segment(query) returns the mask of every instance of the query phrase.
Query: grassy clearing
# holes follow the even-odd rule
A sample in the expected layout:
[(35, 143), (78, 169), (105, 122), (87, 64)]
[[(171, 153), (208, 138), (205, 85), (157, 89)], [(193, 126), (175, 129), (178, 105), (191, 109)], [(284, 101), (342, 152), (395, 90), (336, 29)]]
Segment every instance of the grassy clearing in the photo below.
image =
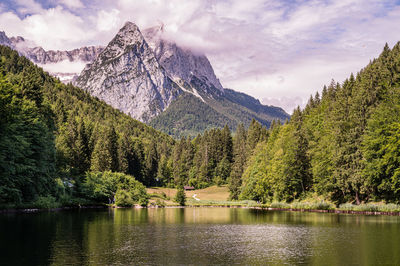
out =
[[(251, 200), (237, 201), (229, 201), (229, 191), (227, 186), (212, 186), (207, 188), (190, 191), (186, 191), (186, 204), (190, 206), (208, 206), (251, 207), (257, 207), (279, 209), (315, 210), (334, 210), (343, 211), (366, 212), (400, 212), (400, 205), (395, 204), (375, 203), (369, 203), (358, 205), (354, 205), (350, 203), (343, 204), (337, 207), (332, 203), (320, 198), (312, 198), (301, 201), (296, 201), (291, 203), (281, 202), (276, 202), (261, 204)], [(178, 189), (170, 188), (152, 187), (154, 188), (147, 188), (147, 192), (150, 194), (151, 198), (150, 202), (160, 201), (164, 203), (168, 206), (174, 206), (179, 205), (173, 201)], [(192, 197), (196, 194), (196, 199), (201, 199), (198, 201)]]
[[(187, 200), (187, 205), (227, 205), (228, 203), (232, 205), (239, 203), (237, 202), (228, 202), (229, 195), (229, 191), (227, 186), (212, 186), (207, 188), (203, 189), (194, 190), (185, 192)], [(173, 188), (151, 187), (153, 188), (147, 188), (147, 192), (151, 197), (151, 202), (157, 199), (163, 200), (167, 206), (178, 205), (173, 201), (177, 192), (177, 189)], [(200, 201), (195, 200), (192, 195), (196, 195), (196, 198), (200, 199)]]

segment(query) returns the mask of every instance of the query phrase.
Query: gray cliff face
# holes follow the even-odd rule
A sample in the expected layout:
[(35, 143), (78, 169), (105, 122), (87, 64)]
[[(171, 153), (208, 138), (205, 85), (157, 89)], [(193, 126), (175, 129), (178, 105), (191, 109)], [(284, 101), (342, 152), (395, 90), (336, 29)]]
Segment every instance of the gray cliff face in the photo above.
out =
[[(69, 51), (51, 50), (46, 51), (41, 46), (35, 47), (30, 47), (32, 44), (20, 36), (8, 38), (4, 31), (0, 31), (0, 44), (8, 46), (18, 51), (22, 55), (26, 57), (35, 63), (43, 67), (49, 64), (54, 64), (65, 61), (70, 62), (77, 62), (88, 63), (93, 62), (96, 57), (100, 54), (104, 47), (98, 46), (80, 47), (82, 48), (74, 49)], [(69, 82), (76, 78), (80, 71), (78, 72), (72, 72), (74, 73), (66, 72), (50, 72), (64, 82)]]
[(159, 114), (166, 109), (171, 102), (176, 98), (181, 91), (176, 86), (169, 78), (157, 59), (138, 28), (135, 24), (128, 22), (124, 26), (107, 46), (99, 55), (92, 64), (88, 64), (74, 83), (112, 106), (133, 117), (141, 121), (146, 122)]
[(56, 50), (58, 51), (50, 50), (46, 51), (41, 47), (29, 48), (24, 51), (25, 55), (34, 62), (38, 64), (43, 64), (56, 63), (67, 60), (70, 62), (79, 61), (86, 62), (88, 63), (93, 61), (101, 52), (104, 48), (100, 46), (90, 46), (88, 47), (84, 47), (68, 51), (62, 51)]
[(0, 44), (3, 45), (10, 46), (11, 48), (12, 44), (11, 41), (6, 35), (4, 31), (0, 31)]
[(21, 54), (25, 56), (35, 63), (39, 64), (43, 64), (56, 63), (67, 60), (71, 62), (80, 61), (88, 63), (93, 61), (101, 52), (105, 47), (98, 46), (80, 47), (82, 48), (74, 49), (69, 51), (51, 50), (46, 51), (41, 46), (35, 47), (29, 47), (29, 45), (24, 38), (20, 36), (8, 38), (4, 31), (0, 31), (0, 44), (5, 45), (17, 50)]
[(155, 53), (157, 59), (164, 68), (173, 81), (181, 81), (191, 85), (194, 78), (202, 82), (212, 89), (215, 88), (222, 92), (223, 92), (223, 88), (219, 80), (218, 80), (210, 63), (206, 56), (202, 54), (198, 55), (188, 49), (184, 49), (178, 46), (173, 42), (166, 40), (162, 38), (163, 26), (146, 29), (142, 32), (146, 40)]

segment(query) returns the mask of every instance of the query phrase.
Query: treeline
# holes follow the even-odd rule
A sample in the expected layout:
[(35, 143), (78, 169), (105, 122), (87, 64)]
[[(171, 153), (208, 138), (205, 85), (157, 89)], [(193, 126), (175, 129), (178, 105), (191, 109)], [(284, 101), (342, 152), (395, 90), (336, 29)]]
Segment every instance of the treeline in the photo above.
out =
[(106, 203), (110, 201), (97, 196), (95, 190), (90, 190), (89, 177), (111, 172), (124, 174), (132, 177), (146, 186), (165, 186), (176, 187), (187, 185), (201, 188), (214, 184), (229, 184), (233, 192), (233, 198), (237, 198), (246, 161), (257, 143), (267, 139), (267, 130), (254, 120), (247, 131), (241, 124), (234, 139), (228, 126), (221, 129), (211, 129), (193, 139), (186, 138), (176, 141), (170, 137), (151, 128), (114, 109), (78, 88), (63, 84), (8, 47), (0, 45), (0, 205), (12, 204), (16, 205), (34, 201), (41, 197), (51, 196), (57, 200), (69, 195), (73, 198), (99, 200)]
[(71, 190), (75, 197), (83, 197), (87, 196), (83, 188), (87, 172), (102, 172), (106, 171), (121, 172), (133, 176), (139, 181), (147, 185), (157, 185), (156, 177), (159, 157), (169, 157), (174, 143), (173, 139), (121, 113), (76, 87), (63, 84), (8, 47), (0, 46), (0, 204), (19, 204), (33, 201), (39, 197), (49, 195), (60, 197), (59, 192)]
[[(134, 179), (147, 186), (160, 186), (179, 187), (186, 185), (202, 188), (214, 184), (228, 184), (232, 199), (251, 199), (263, 202), (288, 201), (310, 197), (321, 196), (336, 203), (384, 200), (388, 202), (400, 202), (400, 43), (391, 50), (386, 45), (381, 55), (364, 69), (341, 84), (334, 82), (311, 98), (303, 110), (295, 109), (290, 121), (283, 124), (274, 121), (268, 130), (253, 119), (248, 129), (240, 124), (233, 135), (228, 127), (208, 130), (194, 138), (184, 137), (177, 141), (127, 116), (72, 85), (65, 85), (7, 47), (0, 46), (0, 205), (30, 202), (40, 197), (51, 196), (61, 200), (66, 195), (109, 203), (117, 193), (119, 200), (128, 205), (142, 197), (141, 203), (146, 202), (146, 196), (143, 189)], [(141, 192), (137, 194), (134, 190), (139, 187)]]
[(186, 185), (194, 186), (196, 188), (203, 188), (215, 184), (220, 185), (228, 183), (232, 191), (232, 197), (236, 200), (241, 183), (241, 177), (244, 170), (246, 161), (251, 152), (258, 143), (267, 139), (267, 132), (266, 128), (261, 126), (257, 121), (253, 120), (248, 130), (245, 130), (242, 124), (239, 125), (234, 138), (228, 126), (226, 126), (222, 129), (214, 129), (207, 131), (193, 139), (184, 137), (174, 145), (171, 158), (164, 157), (160, 159), (159, 170), (157, 174), (157, 178), (163, 185), (171, 187)]
[(341, 84), (334, 82), (311, 98), (304, 110), (296, 109), (289, 122), (283, 125), (275, 124), (269, 131), (269, 138), (257, 146), (249, 161), (243, 176), (240, 198), (258, 200), (263, 202), (280, 201), (290, 201), (310, 197), (321, 196), (336, 203), (349, 202), (356, 203), (374, 201), (399, 202), (400, 196), (400, 42), (391, 49), (386, 45), (381, 55), (356, 75), (352, 75)]

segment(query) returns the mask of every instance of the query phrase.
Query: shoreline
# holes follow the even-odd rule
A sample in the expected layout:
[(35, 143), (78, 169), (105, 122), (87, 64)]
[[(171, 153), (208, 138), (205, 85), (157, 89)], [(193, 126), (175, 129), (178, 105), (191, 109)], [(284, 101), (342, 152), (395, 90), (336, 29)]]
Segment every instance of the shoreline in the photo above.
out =
[(40, 209), (36, 208), (24, 209), (4, 209), (0, 210), (0, 214), (19, 213), (35, 213), (47, 211), (48, 212), (52, 212), (72, 210), (91, 209), (134, 209), (145, 208), (149, 209), (176, 208), (203, 208), (201, 207), (210, 208), (239, 208), (272, 211), (299, 212), (326, 213), (340, 214), (363, 215), (370, 215), (377, 216), (381, 215), (388, 216), (400, 216), (400, 212), (393, 212), (371, 211), (360, 211), (346, 210), (332, 209), (328, 210), (312, 209), (283, 208), (277, 208), (257, 206), (231, 205), (189, 205), (181, 206), (171, 205), (163, 207), (153, 206), (144, 207), (134, 205), (136, 206), (130, 207), (104, 206), (91, 206), (69, 207), (64, 207), (49, 209)]
[[(276, 211), (297, 212), (303, 212), (326, 213), (343, 214), (362, 215), (372, 215), (379, 216), (377, 215), (396, 216), (400, 216), (400, 212), (391, 212), (369, 211), (362, 211), (344, 210), (334, 209), (328, 210), (312, 209), (308, 209), (286, 208), (276, 208), (268, 207), (254, 206), (224, 205), (226, 206), (218, 205), (188, 205), (182, 207), (210, 207), (241, 208), (252, 209), (272, 211)], [(166, 206), (170, 208), (176, 207), (174, 206)]]

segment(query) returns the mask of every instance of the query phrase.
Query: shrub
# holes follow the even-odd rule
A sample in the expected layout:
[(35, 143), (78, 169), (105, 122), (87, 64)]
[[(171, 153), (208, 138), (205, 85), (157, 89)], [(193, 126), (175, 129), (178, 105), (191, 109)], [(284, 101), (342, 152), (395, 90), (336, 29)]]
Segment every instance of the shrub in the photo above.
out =
[(186, 202), (186, 197), (185, 192), (183, 187), (180, 187), (177, 192), (177, 193), (175, 197), (175, 202), (177, 202), (180, 206), (184, 206)]
[(56, 208), (60, 207), (60, 205), (56, 200), (54, 197), (50, 196), (39, 196), (36, 201), (35, 200), (34, 206), (41, 209), (49, 209)]
[(349, 203), (343, 203), (345, 204), (341, 204), (339, 207), (339, 210), (343, 210), (350, 211), (354, 210), (355, 206), (353, 204)]
[(124, 207), (131, 207), (134, 203), (131, 197), (130, 193), (122, 189), (118, 189), (115, 195), (115, 203), (117, 206)]
[(88, 196), (94, 200), (104, 203), (111, 203), (115, 200), (115, 196), (118, 190), (122, 190), (128, 193), (133, 203), (138, 202), (142, 205), (143, 204), (148, 205), (148, 195), (145, 187), (143, 184), (136, 180), (132, 176), (121, 173), (106, 171), (108, 172), (91, 172), (87, 173), (85, 183), (85, 190)]
[(165, 207), (166, 206), (165, 202), (160, 200), (161, 199), (157, 199), (155, 202), (155, 205), (159, 207)]
[(282, 202), (272, 202), (270, 206), (272, 208), (282, 209), (286, 209), (290, 208), (290, 205), (286, 203)]
[(147, 197), (143, 197), (139, 199), (138, 204), (143, 207), (146, 207), (148, 204), (149, 203), (149, 199)]
[(313, 209), (322, 210), (327, 210), (334, 209), (334, 205), (331, 204), (323, 201), (320, 202), (316, 203), (315, 202)]

